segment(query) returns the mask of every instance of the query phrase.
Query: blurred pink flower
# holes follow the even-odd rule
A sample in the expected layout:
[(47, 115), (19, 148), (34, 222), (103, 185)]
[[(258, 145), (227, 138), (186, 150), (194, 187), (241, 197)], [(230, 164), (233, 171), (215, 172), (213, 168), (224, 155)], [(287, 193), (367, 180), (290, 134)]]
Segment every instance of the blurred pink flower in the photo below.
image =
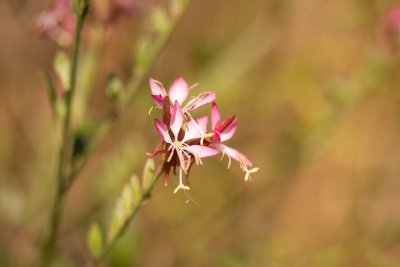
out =
[(71, 0), (57, 0), (51, 4), (43, 11), (38, 15), (34, 23), (34, 30), (39, 36), (50, 38), (54, 40), (61, 46), (67, 46), (71, 45), (74, 32), (75, 28), (75, 16), (72, 10), (71, 5)]
[(396, 49), (397, 46), (400, 29), (400, 6), (393, 6), (389, 8), (388, 8), (385, 14), (384, 19), (384, 30), (385, 38), (386, 43), (392, 51)]

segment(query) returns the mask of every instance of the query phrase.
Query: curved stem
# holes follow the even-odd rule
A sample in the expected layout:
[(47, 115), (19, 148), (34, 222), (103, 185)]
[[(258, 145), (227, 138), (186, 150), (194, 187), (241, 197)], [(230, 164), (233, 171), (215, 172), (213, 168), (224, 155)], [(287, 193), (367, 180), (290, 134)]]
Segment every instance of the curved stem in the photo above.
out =
[(114, 238), (107, 243), (103, 249), (101, 255), (91, 261), (87, 266), (88, 267), (95, 267), (99, 265), (104, 259), (108, 254), (115, 244), (123, 235), (126, 231), (140, 209), (144, 201), (148, 199), (149, 198), (154, 187), (160, 177), (162, 172), (162, 168), (159, 168), (156, 174), (154, 174), (154, 177), (152, 182), (147, 189), (143, 192), (139, 201), (135, 207), (131, 214), (125, 221), (123, 225), (117, 233)]
[(49, 235), (43, 246), (41, 258), (41, 266), (45, 267), (50, 266), (54, 253), (57, 236), (61, 215), (63, 191), (64, 183), (70, 160), (71, 129), (70, 129), (73, 100), (73, 98), (76, 88), (76, 81), (78, 66), (78, 59), (81, 33), (88, 6), (88, 0), (80, 0), (76, 17), (76, 27), (74, 36), (74, 40), (71, 58), (71, 70), (69, 83), (69, 87), (65, 95), (66, 111), (66, 115), (63, 122), (62, 135), (62, 141), (59, 153), (59, 158), (57, 170), (57, 179), (56, 181), (57, 185), (55, 199), (51, 214), (50, 230)]

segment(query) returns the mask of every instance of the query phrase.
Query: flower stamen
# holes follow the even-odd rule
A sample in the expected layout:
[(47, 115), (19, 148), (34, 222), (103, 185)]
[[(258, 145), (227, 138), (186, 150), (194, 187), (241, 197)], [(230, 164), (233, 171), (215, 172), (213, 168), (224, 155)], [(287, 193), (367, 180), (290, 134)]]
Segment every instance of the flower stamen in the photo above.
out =
[(183, 184), (182, 173), (182, 168), (180, 168), (179, 171), (179, 183), (177, 187), (175, 189), (173, 193), (176, 194), (180, 189), (181, 191), (181, 189), (185, 191), (186, 190), (190, 190), (190, 187)]

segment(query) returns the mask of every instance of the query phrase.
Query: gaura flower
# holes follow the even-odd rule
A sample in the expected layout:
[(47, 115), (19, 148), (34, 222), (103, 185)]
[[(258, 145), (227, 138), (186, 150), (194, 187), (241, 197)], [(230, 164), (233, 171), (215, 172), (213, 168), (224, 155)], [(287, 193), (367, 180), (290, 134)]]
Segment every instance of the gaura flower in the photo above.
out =
[[(161, 154), (165, 154), (165, 159), (163, 168), (165, 184), (167, 181), (169, 173), (172, 167), (174, 168), (179, 167), (179, 184), (174, 191), (174, 194), (181, 189), (185, 190), (189, 190), (189, 187), (183, 184), (182, 171), (187, 175), (193, 160), (198, 164), (202, 164), (201, 158), (214, 156), (220, 152), (213, 147), (203, 146), (198, 143), (202, 135), (199, 131), (199, 129), (206, 131), (208, 119), (206, 116), (201, 117), (196, 120), (192, 120), (188, 121), (185, 117), (178, 101), (176, 100), (173, 106), (169, 126), (156, 118), (154, 122), (162, 141), (161, 143), (162, 149), (153, 153), (153, 155)], [(169, 101), (166, 95), (165, 102)]]
[[(171, 168), (176, 175), (176, 168), (179, 168), (179, 183), (173, 192), (175, 193), (180, 190), (189, 190), (188, 186), (184, 185), (182, 175), (186, 173), (186, 180), (188, 177), (189, 171), (193, 163), (202, 164), (202, 158), (214, 156), (220, 153), (228, 156), (229, 160), (228, 169), (231, 163), (231, 159), (238, 161), (241, 168), (245, 173), (245, 181), (249, 180), (251, 174), (257, 172), (259, 168), (251, 168), (253, 164), (247, 157), (235, 149), (221, 143), (231, 139), (237, 128), (237, 118), (232, 114), (222, 121), (219, 110), (214, 101), (216, 97), (215, 93), (211, 92), (203, 93), (187, 102), (183, 107), (181, 107), (188, 95), (190, 89), (183, 78), (178, 78), (172, 84), (167, 94), (161, 83), (155, 80), (150, 79), (151, 96), (156, 107), (162, 109), (162, 120), (154, 119), (155, 126), (160, 136), (161, 140), (154, 152), (147, 154), (151, 157), (162, 155), (164, 182), (167, 184)], [(212, 102), (211, 123), (211, 130), (207, 134), (208, 121), (208, 117), (204, 116), (194, 119), (189, 112), (202, 107)]]
[(168, 94), (161, 83), (153, 79), (149, 79), (149, 83), (151, 90), (151, 96), (156, 108), (163, 108), (164, 99), (167, 95), (173, 105), (177, 101), (182, 108), (182, 111), (190, 115), (188, 112), (194, 110), (198, 109), (208, 104), (213, 102), (216, 98), (216, 94), (213, 92), (205, 92), (195, 97), (190, 100), (182, 107), (183, 102), (187, 99), (190, 89), (194, 87), (194, 86), (189, 87), (186, 81), (181, 77), (179, 77), (174, 81), (170, 87)]
[(75, 16), (72, 10), (71, 5), (71, 0), (56, 0), (37, 16), (33, 28), (36, 33), (41, 36), (50, 38), (54, 40), (61, 46), (68, 46), (72, 43), (73, 35), (75, 28)]

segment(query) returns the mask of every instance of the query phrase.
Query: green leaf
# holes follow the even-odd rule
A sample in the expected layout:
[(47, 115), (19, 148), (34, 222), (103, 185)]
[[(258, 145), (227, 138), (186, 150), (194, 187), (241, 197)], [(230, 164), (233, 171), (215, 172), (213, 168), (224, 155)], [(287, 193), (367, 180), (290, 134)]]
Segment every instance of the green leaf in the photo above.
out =
[(113, 75), (109, 77), (108, 83), (106, 88), (106, 92), (107, 96), (114, 100), (114, 101), (119, 99), (123, 90), (124, 86), (120, 79), (117, 77)]
[(144, 167), (142, 180), (143, 182), (143, 190), (145, 191), (149, 189), (155, 178), (154, 176), (155, 170), (155, 164), (154, 159), (151, 158), (147, 160)]
[(122, 227), (124, 222), (123, 214), (121, 214), (121, 210), (115, 210), (115, 211), (111, 220), (111, 223), (109, 228), (107, 240), (110, 242), (114, 239)]
[(49, 101), (54, 112), (54, 110), (55, 104), (57, 99), (56, 98), (56, 90), (54, 85), (50, 77), (47, 73), (43, 73), (44, 80), (46, 85), (47, 93), (48, 93)]
[(101, 230), (98, 224), (99, 223), (92, 223), (92, 224), (89, 229), (87, 235), (87, 245), (90, 250), (90, 251), (94, 257), (97, 257), (101, 255), (103, 248), (103, 239)]
[(149, 63), (151, 59), (151, 44), (149, 39), (147, 38), (141, 38), (138, 42), (136, 46), (134, 56), (135, 54), (135, 64), (136, 68), (138, 68), (137, 72), (143, 72), (143, 71)]
[(161, 8), (156, 8), (153, 12), (151, 16), (151, 19), (152, 25), (156, 31), (160, 33), (164, 33), (168, 32), (171, 26), (171, 21), (165, 11)]
[(137, 175), (133, 175), (131, 178), (130, 183), (130, 187), (132, 191), (132, 193), (133, 201), (134, 205), (138, 205), (139, 202), (141, 197), (141, 186), (138, 178)]
[(121, 197), (122, 199), (122, 205), (124, 217), (126, 217), (130, 215), (133, 208), (133, 193), (129, 184), (128, 184), (124, 186)]
[(53, 64), (54, 71), (55, 71), (61, 82), (62, 86), (65, 90), (68, 90), (69, 88), (70, 67), (70, 62), (67, 54), (61, 51), (59, 51), (56, 55)]

